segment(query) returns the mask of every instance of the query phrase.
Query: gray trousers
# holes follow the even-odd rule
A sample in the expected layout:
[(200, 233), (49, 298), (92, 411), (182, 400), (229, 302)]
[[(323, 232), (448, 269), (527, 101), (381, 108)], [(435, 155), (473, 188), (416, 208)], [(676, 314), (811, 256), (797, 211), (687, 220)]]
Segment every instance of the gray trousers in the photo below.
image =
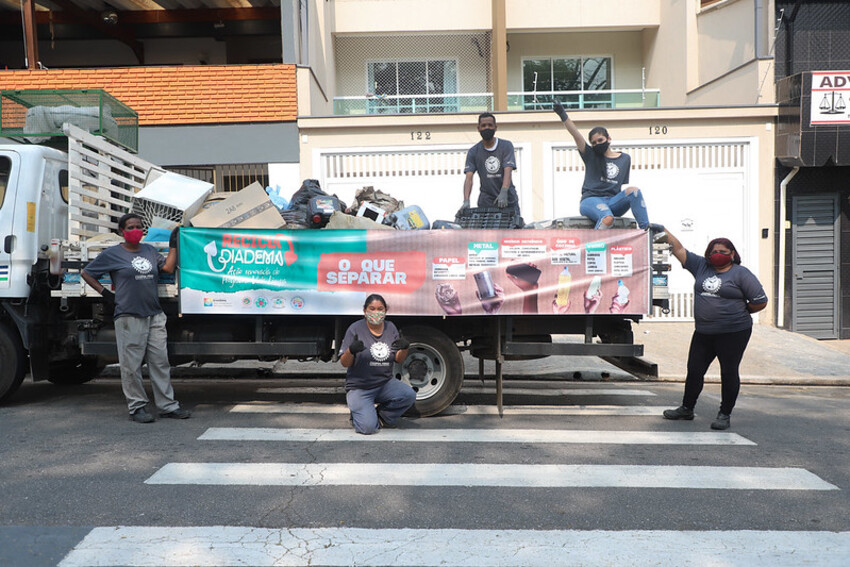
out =
[(179, 403), (175, 401), (170, 376), (170, 366), (167, 354), (166, 314), (161, 313), (148, 317), (122, 316), (114, 321), (123, 391), (131, 414), (140, 408), (146, 406), (149, 402), (144, 386), (141, 372), (143, 361), (147, 361), (155, 405), (161, 413), (168, 413), (179, 408)]

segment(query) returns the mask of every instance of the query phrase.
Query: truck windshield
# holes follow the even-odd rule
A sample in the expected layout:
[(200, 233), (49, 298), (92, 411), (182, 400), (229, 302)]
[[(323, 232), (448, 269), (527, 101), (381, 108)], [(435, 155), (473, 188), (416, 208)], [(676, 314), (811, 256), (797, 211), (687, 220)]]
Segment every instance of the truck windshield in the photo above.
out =
[(7, 157), (0, 157), (0, 208), (2, 208), (4, 202), (5, 196), (11, 173), (11, 160)]

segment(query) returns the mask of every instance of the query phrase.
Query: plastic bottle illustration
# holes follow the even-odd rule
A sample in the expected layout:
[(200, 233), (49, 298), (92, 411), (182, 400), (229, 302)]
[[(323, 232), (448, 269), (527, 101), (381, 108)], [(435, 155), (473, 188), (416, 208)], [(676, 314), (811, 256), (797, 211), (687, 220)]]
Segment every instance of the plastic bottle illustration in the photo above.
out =
[(612, 313), (622, 313), (629, 301), (629, 295), (630, 291), (621, 279), (618, 282), (618, 286), (617, 291), (612, 300), (610, 311)]
[(615, 300), (619, 303), (625, 305), (629, 300), (629, 295), (630, 291), (627, 287), (622, 280), (618, 280), (618, 285), (617, 292), (615, 296)]
[(558, 284), (556, 300), (556, 304), (561, 307), (566, 307), (569, 303), (569, 297), (571, 285), (571, 275), (569, 271), (569, 267), (565, 266), (563, 271), (560, 274), (558, 280)]

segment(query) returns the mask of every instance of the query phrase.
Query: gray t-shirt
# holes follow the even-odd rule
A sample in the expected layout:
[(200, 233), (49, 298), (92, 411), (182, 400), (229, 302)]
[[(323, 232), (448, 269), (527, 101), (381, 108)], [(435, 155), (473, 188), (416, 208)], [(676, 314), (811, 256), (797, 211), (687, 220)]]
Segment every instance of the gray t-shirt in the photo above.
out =
[(747, 303), (763, 304), (768, 300), (764, 290), (754, 273), (742, 266), (734, 263), (727, 272), (718, 273), (704, 257), (688, 251), (684, 267), (695, 276), (694, 297), (694, 314), (696, 331), (705, 334), (717, 334), (737, 332), (752, 327), (753, 323), (751, 315), (746, 308)]
[(365, 349), (355, 355), (355, 360), (353, 365), (347, 368), (346, 381), (345, 385), (346, 391), (357, 389), (372, 389), (381, 386), (393, 377), (392, 371), (397, 350), (391, 346), (399, 337), (399, 332), (394, 324), (385, 320), (383, 333), (378, 337), (372, 334), (364, 318), (349, 326), (344, 336), (341, 346), (341, 352), (345, 352), (354, 340), (355, 335), (364, 343)]
[(157, 284), (159, 272), (166, 259), (153, 247), (147, 244), (140, 244), (139, 250), (135, 252), (128, 251), (120, 244), (103, 251), (83, 270), (96, 279), (109, 272), (115, 288), (115, 302), (114, 319), (124, 316), (147, 317), (163, 312), (159, 302)]
[[(513, 171), (517, 169), (514, 147), (510, 141), (497, 138), (495, 147), (491, 149), (484, 148), (483, 141), (476, 144), (468, 151), (465, 165), (464, 173), (477, 172), (480, 180), (480, 192), (478, 200), (478, 207), (495, 207), (495, 201), (501, 191), (505, 167), (511, 167)], [(515, 187), (512, 182), (509, 192), (509, 198), (508, 207), (518, 207), (518, 197)]]
[(582, 188), (581, 200), (590, 197), (612, 197), (620, 192), (624, 183), (628, 183), (631, 160), (629, 154), (622, 152), (615, 159), (597, 155), (588, 144), (580, 155), (585, 165), (585, 176)]

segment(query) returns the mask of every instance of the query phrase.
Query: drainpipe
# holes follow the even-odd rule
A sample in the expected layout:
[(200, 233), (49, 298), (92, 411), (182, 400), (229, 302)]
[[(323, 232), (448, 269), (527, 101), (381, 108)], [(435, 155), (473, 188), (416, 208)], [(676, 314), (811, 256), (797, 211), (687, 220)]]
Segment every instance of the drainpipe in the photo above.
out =
[(784, 310), (785, 292), (786, 238), (787, 234), (786, 223), (786, 196), (787, 186), (800, 170), (799, 166), (792, 169), (780, 183), (779, 210), (779, 220), (780, 224), (779, 239), (779, 265), (777, 295), (777, 319), (776, 326), (782, 328), (784, 325)]

